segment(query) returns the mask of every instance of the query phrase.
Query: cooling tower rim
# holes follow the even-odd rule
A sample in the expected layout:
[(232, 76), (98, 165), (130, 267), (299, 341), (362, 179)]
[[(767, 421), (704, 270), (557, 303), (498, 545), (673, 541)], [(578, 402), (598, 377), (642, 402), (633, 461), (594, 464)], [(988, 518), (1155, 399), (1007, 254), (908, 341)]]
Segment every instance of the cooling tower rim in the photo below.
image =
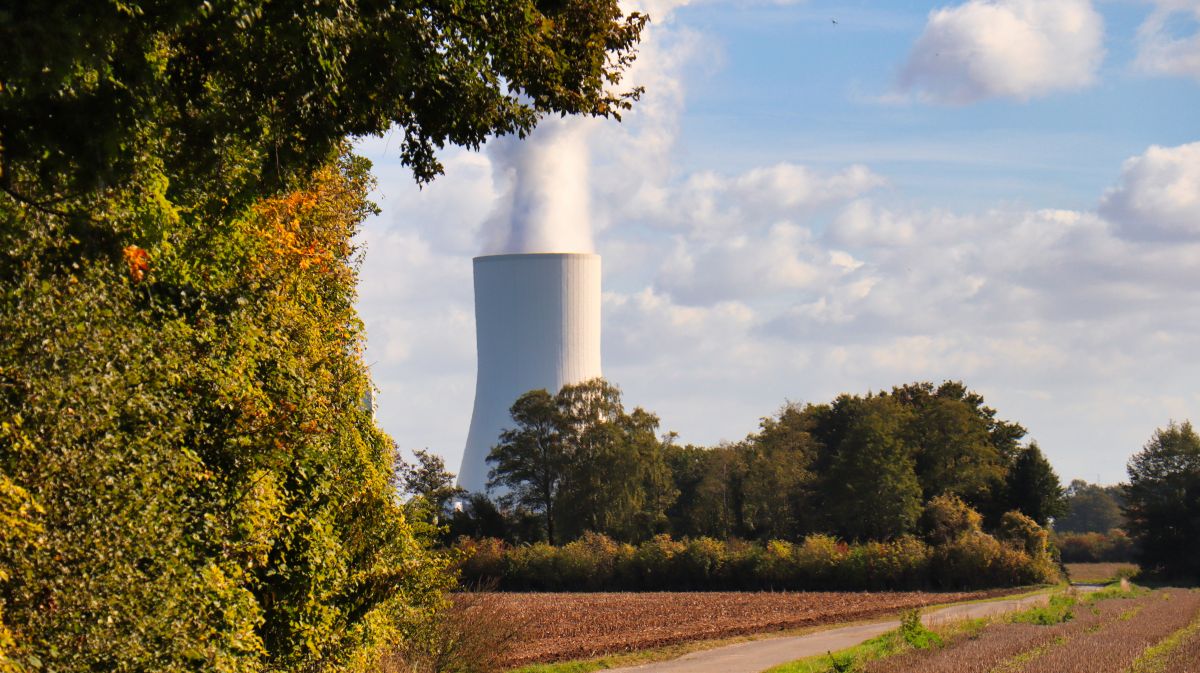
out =
[(478, 256), (473, 258), (473, 262), (498, 261), (517, 258), (539, 258), (562, 257), (581, 257), (586, 258), (595, 257), (597, 258), (601, 256), (596, 253), (566, 252), (541, 252), (539, 253), (505, 253), (485, 255)]

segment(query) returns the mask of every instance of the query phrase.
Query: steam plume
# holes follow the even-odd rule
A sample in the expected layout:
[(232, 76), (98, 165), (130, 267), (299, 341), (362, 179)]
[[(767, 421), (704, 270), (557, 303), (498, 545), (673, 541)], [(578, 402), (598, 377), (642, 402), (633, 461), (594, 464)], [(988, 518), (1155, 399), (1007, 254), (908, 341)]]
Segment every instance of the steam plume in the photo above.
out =
[(485, 252), (491, 254), (565, 252), (593, 252), (592, 230), (589, 218), (588, 145), (591, 120), (545, 118), (525, 140), (505, 136), (488, 143), (488, 153), (493, 165), (493, 179), (505, 187), (504, 195), (486, 230)]

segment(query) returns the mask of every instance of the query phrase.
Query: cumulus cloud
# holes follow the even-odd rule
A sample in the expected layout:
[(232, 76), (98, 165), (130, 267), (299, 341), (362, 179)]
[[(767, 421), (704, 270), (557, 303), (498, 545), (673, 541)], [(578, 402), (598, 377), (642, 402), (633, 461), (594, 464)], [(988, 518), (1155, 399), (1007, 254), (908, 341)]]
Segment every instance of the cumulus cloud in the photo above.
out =
[[(1139, 28), (1137, 42), (1138, 51), (1136, 63), (1141, 69), (1154, 74), (1191, 77), (1200, 80), (1200, 10), (1200, 0), (1154, 0), (1155, 9)], [(1190, 22), (1191, 28), (1183, 35), (1175, 34), (1172, 30), (1173, 24)]]
[(962, 5), (931, 11), (923, 33), (915, 43), (898, 79), (900, 88), (925, 100), (955, 104), (962, 104), (998, 97), (1026, 100), (1058, 91), (1081, 89), (1094, 83), (1097, 70), (1103, 58), (1103, 20), (1088, 0), (970, 0)]
[(1200, 239), (1200, 142), (1173, 147), (1152, 146), (1144, 154), (1128, 159), (1124, 164), (1119, 183), (1105, 194), (1101, 206), (1101, 212), (1118, 226), (1123, 235), (1136, 239)]

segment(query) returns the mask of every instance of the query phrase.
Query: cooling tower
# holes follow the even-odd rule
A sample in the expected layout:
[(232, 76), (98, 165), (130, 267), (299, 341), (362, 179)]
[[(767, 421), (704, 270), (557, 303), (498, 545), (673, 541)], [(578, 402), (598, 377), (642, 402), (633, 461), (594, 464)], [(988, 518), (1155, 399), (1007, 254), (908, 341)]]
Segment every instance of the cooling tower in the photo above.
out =
[(478, 366), (474, 410), (458, 480), (459, 486), (473, 492), (485, 490), (489, 467), (485, 460), (503, 430), (513, 426), (509, 410), (515, 400), (528, 390), (545, 389), (555, 394), (564, 384), (577, 383), (601, 376), (600, 337), (601, 272), (600, 257), (594, 254), (545, 253), (483, 256), (474, 259), (474, 279)]

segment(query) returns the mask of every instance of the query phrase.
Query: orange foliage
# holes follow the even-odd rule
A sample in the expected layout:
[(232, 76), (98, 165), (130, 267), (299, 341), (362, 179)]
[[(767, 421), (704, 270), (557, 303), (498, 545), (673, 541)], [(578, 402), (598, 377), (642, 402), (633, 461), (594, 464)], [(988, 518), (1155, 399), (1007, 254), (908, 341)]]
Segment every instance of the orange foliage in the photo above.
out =
[(123, 250), (123, 255), (128, 267), (130, 276), (134, 282), (139, 282), (143, 280), (150, 267), (150, 258), (147, 251), (135, 245), (128, 245)]

